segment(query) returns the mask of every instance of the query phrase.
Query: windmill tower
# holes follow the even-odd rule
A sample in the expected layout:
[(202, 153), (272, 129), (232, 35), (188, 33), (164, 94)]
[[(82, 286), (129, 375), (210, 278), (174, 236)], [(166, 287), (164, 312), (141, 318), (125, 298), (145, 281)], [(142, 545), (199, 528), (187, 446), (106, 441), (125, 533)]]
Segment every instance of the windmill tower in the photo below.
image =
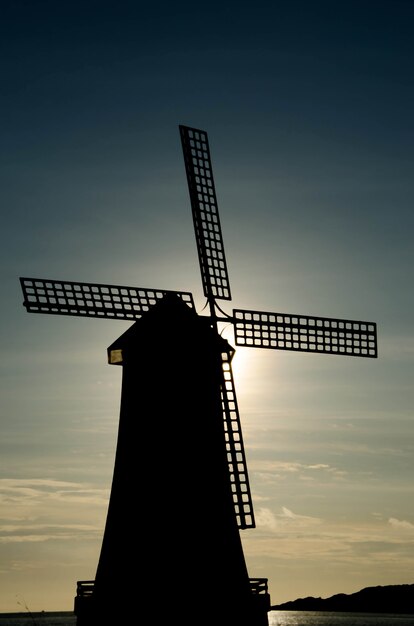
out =
[(134, 322), (108, 349), (108, 362), (123, 367), (120, 419), (112, 487), (102, 547), (94, 581), (79, 581), (75, 606), (78, 626), (93, 626), (103, 623), (122, 623), (144, 607), (155, 613), (165, 607), (173, 609), (184, 626), (193, 626), (200, 612), (204, 622), (240, 626), (266, 626), (270, 601), (266, 579), (249, 578), (239, 531), (255, 527), (254, 514), (231, 362), (235, 349), (217, 333), (220, 321), (233, 325), (236, 346), (377, 358), (376, 323), (313, 316), (235, 309), (231, 315), (222, 311), (216, 301), (232, 299), (215, 190), (207, 132), (180, 125), (180, 131), (204, 293), (210, 315), (197, 315), (191, 293), (152, 289), (29, 278), (20, 279), (28, 312), (121, 319)]

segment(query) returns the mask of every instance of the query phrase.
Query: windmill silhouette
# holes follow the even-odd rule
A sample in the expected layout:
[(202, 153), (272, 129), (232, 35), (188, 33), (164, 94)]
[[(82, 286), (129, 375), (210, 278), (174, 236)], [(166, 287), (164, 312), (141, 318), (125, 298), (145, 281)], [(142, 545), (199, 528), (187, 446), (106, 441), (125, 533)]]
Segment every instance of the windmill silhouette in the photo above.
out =
[(191, 626), (201, 611), (203, 623), (244, 626), (266, 626), (270, 600), (266, 579), (248, 576), (239, 530), (256, 527), (231, 363), (235, 349), (218, 333), (219, 322), (233, 325), (236, 346), (377, 358), (377, 325), (371, 322), (239, 309), (227, 315), (216, 302), (232, 298), (215, 190), (207, 132), (181, 125), (180, 131), (201, 274), (209, 315), (197, 315), (191, 293), (185, 292), (21, 277), (24, 305), (29, 312), (117, 319), (135, 322), (108, 349), (108, 362), (123, 367), (120, 419), (112, 485), (103, 540), (95, 580), (78, 582), (75, 610), (78, 626), (93, 626), (104, 622), (122, 623), (143, 607), (155, 613), (165, 607), (176, 609), (182, 624)]

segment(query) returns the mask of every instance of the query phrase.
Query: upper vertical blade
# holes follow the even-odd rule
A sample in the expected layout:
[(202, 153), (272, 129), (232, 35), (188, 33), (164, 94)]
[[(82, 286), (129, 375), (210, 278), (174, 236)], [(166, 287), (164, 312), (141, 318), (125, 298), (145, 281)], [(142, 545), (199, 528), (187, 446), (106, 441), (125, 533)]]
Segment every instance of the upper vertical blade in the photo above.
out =
[(204, 131), (180, 125), (180, 132), (192, 210), (195, 233), (204, 293), (207, 298), (231, 300), (231, 295), (216, 196), (207, 133)]

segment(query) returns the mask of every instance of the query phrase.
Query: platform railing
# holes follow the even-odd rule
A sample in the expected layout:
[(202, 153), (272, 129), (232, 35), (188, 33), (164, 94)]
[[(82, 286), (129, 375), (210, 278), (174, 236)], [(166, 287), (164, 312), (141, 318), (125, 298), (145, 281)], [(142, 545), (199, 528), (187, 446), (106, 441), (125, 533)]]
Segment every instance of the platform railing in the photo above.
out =
[(268, 592), (268, 579), (266, 578), (250, 578), (250, 587), (253, 594), (267, 594)]
[(77, 581), (77, 597), (85, 597), (90, 596), (93, 594), (95, 581), (93, 580), (89, 580), (85, 581)]
[[(251, 591), (253, 595), (262, 594), (268, 594), (268, 578), (249, 578)], [(95, 580), (85, 580), (83, 581), (77, 581), (77, 597), (87, 597), (93, 595)]]
[[(88, 616), (92, 614), (94, 610), (94, 599), (93, 597), (95, 580), (83, 580), (77, 582), (77, 587), (75, 601), (74, 611), (77, 616), (77, 626), (86, 626), (88, 620)], [(270, 609), (270, 596), (268, 592), (268, 578), (249, 578), (251, 592), (257, 618), (263, 620), (259, 623), (267, 626), (267, 618), (264, 617)]]

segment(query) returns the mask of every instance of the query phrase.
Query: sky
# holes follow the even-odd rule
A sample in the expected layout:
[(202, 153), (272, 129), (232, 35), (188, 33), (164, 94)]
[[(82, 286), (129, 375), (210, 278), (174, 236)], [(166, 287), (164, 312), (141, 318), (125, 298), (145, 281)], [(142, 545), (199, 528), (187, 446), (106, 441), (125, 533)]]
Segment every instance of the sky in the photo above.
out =
[(413, 197), (414, 4), (408, 0), (212, 2), (205, 4), (183, 2), (3, 0), (1, 10), (0, 127), (2, 245), (0, 251), (1, 296), (0, 459), (0, 611), (72, 610), (77, 580), (93, 579), (100, 550), (114, 462), (122, 370), (107, 365), (106, 348), (129, 327), (129, 322), (28, 314), (22, 305), (19, 276), (191, 291), (201, 315), (204, 304), (178, 127), (182, 123), (208, 132), (233, 301), (221, 303), (225, 312), (238, 308), (373, 321), (378, 324), (379, 358), (373, 359), (237, 348), (234, 371), (257, 527), (241, 533), (250, 576), (268, 578), (272, 604), (310, 595), (323, 597), (377, 585), (414, 583), (414, 462)]

